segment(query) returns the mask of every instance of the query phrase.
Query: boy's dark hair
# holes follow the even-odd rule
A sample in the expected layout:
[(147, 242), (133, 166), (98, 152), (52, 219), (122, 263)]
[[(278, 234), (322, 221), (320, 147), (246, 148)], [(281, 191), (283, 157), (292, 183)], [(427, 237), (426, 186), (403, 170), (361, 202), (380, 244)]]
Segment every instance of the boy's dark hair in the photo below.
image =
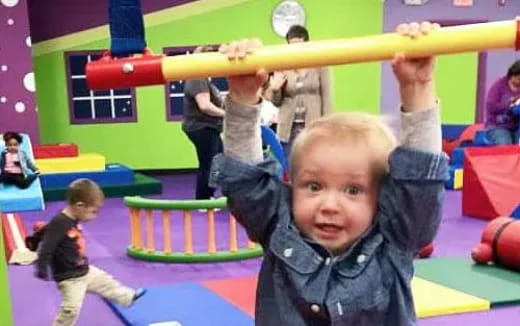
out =
[(286, 40), (288, 43), (290, 39), (297, 38), (301, 38), (305, 41), (309, 41), (309, 34), (308, 30), (304, 27), (300, 25), (292, 25), (289, 29), (286, 35)]
[(520, 60), (516, 60), (509, 68), (507, 74), (507, 78), (510, 79), (511, 77), (520, 75)]
[(14, 139), (20, 144), (21, 144), (23, 140), (22, 136), (18, 133), (9, 131), (3, 134), (3, 139), (6, 144), (9, 140)]
[(72, 205), (81, 202), (85, 203), (87, 206), (94, 205), (96, 202), (104, 199), (104, 195), (102, 190), (97, 183), (85, 178), (81, 178), (74, 181), (69, 185), (66, 197), (69, 205)]

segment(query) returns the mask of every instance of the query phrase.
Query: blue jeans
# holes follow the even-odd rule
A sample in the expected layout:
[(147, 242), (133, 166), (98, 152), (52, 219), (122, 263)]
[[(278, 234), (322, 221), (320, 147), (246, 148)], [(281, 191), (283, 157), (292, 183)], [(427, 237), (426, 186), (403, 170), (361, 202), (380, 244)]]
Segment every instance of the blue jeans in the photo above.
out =
[(496, 145), (502, 145), (519, 144), (519, 131), (512, 131), (508, 129), (500, 127), (489, 127), (486, 131), (486, 135), (489, 140)]

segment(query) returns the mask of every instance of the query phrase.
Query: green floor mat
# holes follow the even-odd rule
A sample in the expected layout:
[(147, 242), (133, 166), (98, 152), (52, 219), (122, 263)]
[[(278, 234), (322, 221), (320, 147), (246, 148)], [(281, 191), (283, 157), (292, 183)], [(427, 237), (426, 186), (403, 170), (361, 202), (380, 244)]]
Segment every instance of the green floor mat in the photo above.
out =
[[(154, 178), (138, 173), (134, 173), (134, 182), (130, 184), (123, 184), (102, 186), (105, 196), (109, 198), (116, 197), (120, 197), (138, 195), (147, 195), (162, 194), (162, 185), (160, 181)], [(44, 197), (44, 201), (60, 201), (65, 199), (67, 188), (49, 188), (47, 189), (43, 189)]]
[(431, 258), (433, 259), (419, 260), (415, 261), (415, 275), (425, 279), (486, 300), (490, 301), (492, 307), (504, 305), (520, 304), (520, 273), (491, 265), (475, 265), (471, 259), (451, 258)]

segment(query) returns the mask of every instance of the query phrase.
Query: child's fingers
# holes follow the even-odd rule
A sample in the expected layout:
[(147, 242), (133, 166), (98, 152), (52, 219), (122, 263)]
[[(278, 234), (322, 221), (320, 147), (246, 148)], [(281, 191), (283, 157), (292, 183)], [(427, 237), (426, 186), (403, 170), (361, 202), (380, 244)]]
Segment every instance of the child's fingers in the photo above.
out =
[(405, 60), (405, 55), (403, 52), (399, 52), (395, 54), (391, 62), (392, 66), (398, 65), (399, 64)]
[(237, 43), (237, 47), (236, 56), (238, 59), (242, 59), (245, 57), (249, 47), (249, 41), (245, 39), (243, 39)]
[(432, 31), (436, 31), (440, 29), (441, 27), (441, 25), (437, 23), (433, 23), (432, 26)]
[(218, 53), (226, 54), (229, 48), (228, 44), (225, 43), (220, 45), (218, 51), (220, 52)]
[(430, 33), (432, 30), (432, 24), (428, 21), (423, 21), (420, 25), (420, 31), (421, 33), (426, 35)]
[(410, 36), (412, 38), (416, 38), (420, 33), (420, 26), (417, 22), (413, 22), (409, 24), (408, 31), (408, 36)]
[(408, 24), (399, 24), (396, 29), (396, 32), (401, 35), (407, 35), (408, 33)]
[(261, 40), (257, 38), (255, 38), (248, 40), (248, 42), (247, 53), (249, 54), (254, 52), (254, 50), (258, 49), (264, 46)]

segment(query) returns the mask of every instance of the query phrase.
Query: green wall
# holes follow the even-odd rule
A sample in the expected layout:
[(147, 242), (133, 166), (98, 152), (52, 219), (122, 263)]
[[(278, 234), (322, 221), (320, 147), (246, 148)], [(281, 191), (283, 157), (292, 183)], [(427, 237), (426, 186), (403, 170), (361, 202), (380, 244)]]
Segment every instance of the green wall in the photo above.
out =
[(0, 219), (0, 325), (5, 326), (10, 326), (13, 324), (11, 308), (9, 286), (7, 272), (6, 260), (5, 256), (3, 234)]
[[(106, 156), (109, 162), (120, 162), (136, 169), (172, 169), (197, 167), (194, 149), (182, 132), (178, 122), (166, 122), (165, 94), (162, 86), (144, 87), (137, 89), (137, 107), (138, 123), (83, 125), (69, 125), (69, 116), (63, 51), (39, 55), (34, 58), (38, 108), (42, 143), (76, 142), (82, 152), (97, 152)], [(252, 0), (234, 6), (184, 18), (147, 28), (146, 33), (148, 45), (156, 52), (160, 52), (162, 47), (190, 45), (205, 43), (219, 43), (246, 37), (260, 37), (267, 45), (285, 42), (273, 32), (271, 26), (271, 12), (279, 0)], [(352, 37), (382, 33), (382, 0), (327, 0), (325, 5), (324, 1), (300, 0), (307, 12), (307, 25), (314, 40)], [(333, 71), (334, 94), (333, 101), (336, 109), (352, 109), (379, 112), (380, 86), (380, 63), (335, 67)], [(67, 50), (94, 50), (108, 47), (108, 39), (85, 44)]]
[(436, 70), (437, 89), (438, 95), (442, 102), (441, 105), (442, 122), (448, 124), (471, 124), (475, 122), (476, 97), (477, 93), (478, 55), (474, 53), (460, 54), (441, 56), (438, 59)]

